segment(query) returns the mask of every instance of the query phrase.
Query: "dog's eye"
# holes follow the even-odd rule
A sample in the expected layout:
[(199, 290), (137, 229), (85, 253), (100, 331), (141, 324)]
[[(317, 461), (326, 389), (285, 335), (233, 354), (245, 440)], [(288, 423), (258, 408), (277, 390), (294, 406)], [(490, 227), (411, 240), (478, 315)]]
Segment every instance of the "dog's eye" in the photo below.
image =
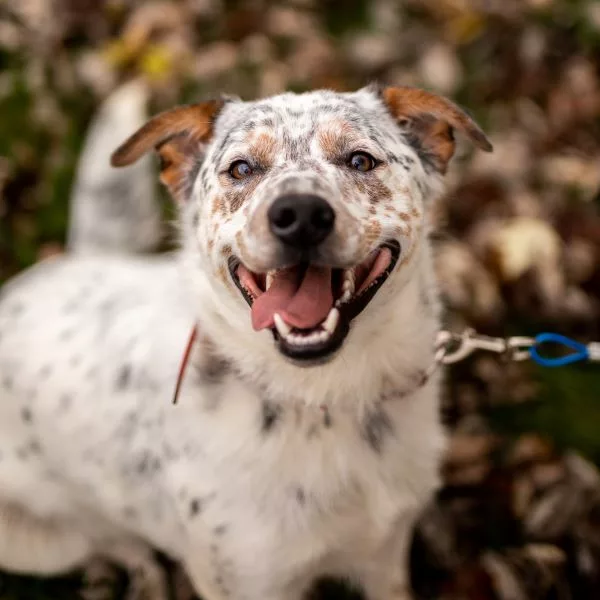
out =
[(349, 162), (349, 166), (354, 169), (358, 171), (365, 172), (372, 170), (376, 165), (375, 159), (367, 153), (363, 152), (356, 152), (351, 155)]
[(234, 178), (239, 180), (248, 177), (252, 175), (253, 171), (249, 164), (245, 161), (240, 160), (233, 162), (229, 169), (229, 174)]

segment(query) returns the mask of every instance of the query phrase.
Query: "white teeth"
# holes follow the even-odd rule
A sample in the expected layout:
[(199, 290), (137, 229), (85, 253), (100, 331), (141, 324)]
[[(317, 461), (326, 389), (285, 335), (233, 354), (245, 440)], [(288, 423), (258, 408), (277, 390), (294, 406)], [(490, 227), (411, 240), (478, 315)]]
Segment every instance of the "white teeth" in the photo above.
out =
[(317, 331), (308, 335), (304, 335), (292, 334), (286, 337), (286, 342), (296, 345), (308, 345), (325, 341), (329, 336), (326, 331)]
[(325, 321), (322, 326), (325, 331), (330, 335), (333, 333), (338, 323), (340, 314), (338, 308), (332, 308), (329, 313)]
[(349, 302), (352, 297), (353, 293), (349, 290), (345, 290), (341, 297), (336, 301), (336, 306), (339, 306), (338, 307), (342, 304)]
[(273, 316), (274, 323), (279, 334), (284, 338), (288, 337), (291, 333), (292, 329), (283, 319), (277, 312)]
[(355, 273), (354, 269), (349, 269), (344, 271), (343, 275), (342, 288), (342, 295), (337, 300), (335, 304), (337, 308), (342, 304), (346, 303), (350, 301), (355, 291)]
[(265, 282), (265, 291), (269, 289), (272, 283), (273, 279), (273, 273), (274, 272), (270, 271), (268, 273), (267, 271)]
[(301, 346), (305, 346), (324, 342), (331, 337), (337, 326), (340, 316), (340, 314), (337, 308), (332, 308), (327, 317), (320, 327), (309, 334), (293, 333), (291, 328), (277, 312), (273, 316), (274, 324), (279, 334), (288, 344)]
[(352, 294), (355, 288), (355, 276), (354, 269), (344, 270), (344, 279), (342, 285), (343, 291), (348, 291)]

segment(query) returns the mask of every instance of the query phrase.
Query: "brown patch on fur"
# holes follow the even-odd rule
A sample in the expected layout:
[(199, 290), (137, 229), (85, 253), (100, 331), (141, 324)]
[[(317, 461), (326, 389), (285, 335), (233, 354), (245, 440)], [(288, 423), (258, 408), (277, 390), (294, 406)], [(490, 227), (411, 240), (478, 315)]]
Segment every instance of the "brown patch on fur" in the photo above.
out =
[(245, 205), (248, 199), (254, 192), (260, 180), (260, 176), (254, 174), (247, 180), (242, 183), (229, 184), (230, 189), (226, 194), (228, 205), (231, 213), (238, 211), (241, 207)]
[(370, 247), (378, 240), (381, 234), (382, 228), (380, 223), (376, 220), (371, 220), (368, 224), (365, 229), (364, 242), (365, 246)]
[(198, 104), (180, 107), (161, 113), (153, 118), (125, 141), (111, 156), (111, 164), (117, 168), (136, 162), (143, 154), (154, 148), (161, 158), (161, 182), (166, 185), (176, 201), (182, 202), (191, 189), (191, 175), (195, 172), (200, 145), (211, 137), (214, 120), (224, 103), (220, 99)]
[(372, 204), (381, 204), (391, 200), (393, 196), (391, 190), (374, 173), (369, 172), (365, 174), (360, 172), (360, 175), (367, 175), (364, 179), (364, 183), (369, 201)]
[(249, 152), (253, 156), (260, 166), (265, 167), (269, 167), (274, 162), (276, 151), (277, 141), (275, 137), (267, 133), (260, 133), (253, 141), (249, 148)]
[(231, 245), (227, 244), (221, 248), (221, 255), (226, 258), (227, 258), (233, 254), (233, 250)]
[(228, 276), (226, 268), (224, 266), (220, 266), (218, 270), (218, 275), (225, 285), (229, 285), (230, 281), (229, 277)]
[(469, 116), (452, 102), (445, 98), (420, 89), (404, 87), (386, 88), (383, 92), (383, 98), (393, 116), (406, 128), (408, 133), (412, 135), (420, 153), (424, 154), (424, 159), (429, 160), (438, 171), (445, 173), (448, 163), (454, 152), (455, 144), (453, 137), (453, 128), (457, 129), (463, 133), (478, 147), (488, 152), (492, 150), (492, 146), (485, 134)]
[(409, 238), (412, 233), (413, 229), (409, 222), (404, 225), (398, 224), (396, 224), (393, 228), (393, 233), (396, 237), (398, 235), (402, 235)]
[(211, 211), (211, 216), (214, 216), (218, 214), (225, 216), (227, 213), (227, 204), (222, 196), (216, 196), (213, 200)]
[(210, 238), (207, 243), (207, 249), (209, 253), (213, 251), (215, 240), (212, 238)]
[(352, 132), (352, 128), (349, 123), (341, 119), (334, 119), (322, 125), (317, 135), (317, 139), (326, 158), (331, 161), (335, 161), (343, 158), (353, 140)]
[(374, 204), (370, 204), (369, 207), (369, 212), (371, 215), (375, 215), (377, 212), (377, 208)]
[(399, 218), (404, 221), (408, 221), (407, 222), (411, 220), (411, 216), (407, 213), (401, 211), (396, 213), (398, 217)]

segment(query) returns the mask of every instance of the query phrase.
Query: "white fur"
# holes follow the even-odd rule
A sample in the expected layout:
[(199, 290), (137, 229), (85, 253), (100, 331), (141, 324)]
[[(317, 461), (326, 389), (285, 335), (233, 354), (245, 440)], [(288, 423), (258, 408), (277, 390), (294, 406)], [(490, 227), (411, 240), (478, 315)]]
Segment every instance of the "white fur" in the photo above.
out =
[[(216, 278), (217, 259), (204, 247), (208, 236), (235, 246), (235, 233), (243, 231), (266, 197), (258, 191), (251, 204), (216, 227), (197, 184), (194, 198), (182, 212), (182, 250), (174, 256), (137, 258), (118, 255), (72, 256), (48, 260), (10, 282), (0, 296), (0, 509), (0, 541), (9, 527), (8, 510), (25, 513), (27, 526), (11, 545), (0, 543), (0, 566), (28, 572), (60, 572), (96, 554), (123, 557), (123, 549), (147, 543), (182, 561), (197, 591), (207, 599), (291, 600), (299, 598), (316, 577), (327, 574), (345, 576), (362, 585), (372, 600), (408, 599), (406, 552), (414, 517), (435, 487), (443, 436), (438, 417), (438, 377), (419, 387), (419, 377), (433, 360), (433, 342), (438, 323), (422, 196), (414, 182), (420, 177), (428, 194), (439, 187), (439, 177), (426, 173), (418, 161), (410, 171), (388, 171), (384, 177), (411, 192), (392, 199), (400, 209), (407, 203), (416, 208), (412, 231), (402, 242), (411, 251), (355, 322), (340, 352), (325, 365), (303, 368), (289, 362), (277, 350), (269, 332), (253, 332), (248, 309), (235, 287)], [(194, 322), (199, 324), (201, 342), (195, 347), (177, 405), (170, 403), (182, 353)], [(363, 438), (365, 419), (382, 407), (388, 415), (390, 431), (378, 452)], [(216, 382), (203, 378), (199, 367), (214, 352), (230, 366)], [(355, 96), (386, 121), (382, 127), (395, 127), (378, 102), (364, 90)], [(234, 113), (246, 110), (242, 102), (224, 110), (223, 122), (217, 121), (216, 144)], [(359, 195), (347, 217), (359, 228), (366, 215)], [(265, 400), (276, 413), (269, 431), (264, 431)], [(385, 234), (395, 226), (393, 218), (377, 213)], [(322, 178), (335, 193), (336, 176), (332, 167)], [(395, 150), (415, 155), (398, 133)], [(215, 169), (210, 146), (202, 170)], [(311, 95), (294, 97), (301, 107), (314, 101)], [(192, 225), (195, 211), (202, 213), (198, 230)], [(331, 426), (324, 426), (324, 406), (331, 416)], [(356, 261), (358, 247), (344, 249)], [(29, 552), (34, 542), (47, 550)]]

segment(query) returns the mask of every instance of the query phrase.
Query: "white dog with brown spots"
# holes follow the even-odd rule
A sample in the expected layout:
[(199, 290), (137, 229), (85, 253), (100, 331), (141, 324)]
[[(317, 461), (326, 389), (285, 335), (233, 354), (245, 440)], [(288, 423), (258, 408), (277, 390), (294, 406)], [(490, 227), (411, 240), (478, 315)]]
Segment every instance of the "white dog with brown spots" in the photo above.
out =
[[(137, 258), (116, 254), (62, 257), (45, 261), (3, 287), (0, 303), (0, 567), (22, 572), (59, 574), (95, 555), (107, 556), (143, 573), (149, 598), (166, 598), (159, 574), (144, 568), (152, 546), (182, 562), (197, 592), (207, 599), (290, 600), (302, 598), (314, 580), (326, 574), (343, 577), (363, 588), (371, 600), (409, 599), (407, 552), (415, 515), (435, 489), (444, 436), (438, 418), (438, 377), (424, 377), (433, 360), (438, 310), (425, 213), (441, 189), (441, 180), (455, 149), (453, 130), (459, 130), (484, 151), (492, 148), (486, 137), (467, 115), (446, 99), (417, 89), (368, 87), (353, 93), (317, 92), (281, 95), (253, 102), (226, 99), (177, 108), (154, 117), (113, 154), (113, 165), (128, 165), (153, 148), (161, 157), (161, 177), (179, 206), (182, 248), (175, 255)], [(184, 349), (192, 330), (196, 330), (176, 406), (171, 401)]]

